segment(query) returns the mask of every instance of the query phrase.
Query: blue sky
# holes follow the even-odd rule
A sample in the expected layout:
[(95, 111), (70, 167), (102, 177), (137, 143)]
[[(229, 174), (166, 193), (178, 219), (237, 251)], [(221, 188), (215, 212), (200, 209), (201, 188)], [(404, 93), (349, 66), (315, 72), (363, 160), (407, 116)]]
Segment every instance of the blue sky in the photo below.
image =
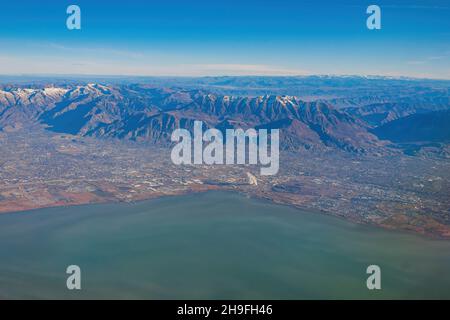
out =
[[(0, 74), (93, 74), (116, 75), (176, 75), (185, 76), (208, 75), (289, 75), (316, 74), (345, 74), (406, 76), (450, 79), (450, 1), (412, 0), (373, 1), (355, 0), (332, 1), (272, 0), (219, 0), (75, 1), (17, 1), (3, 1), (0, 11)], [(366, 7), (371, 4), (380, 5), (382, 12), (382, 30), (368, 30), (366, 26)], [(82, 30), (67, 30), (66, 25), (66, 7), (71, 4), (80, 5), (82, 21)]]

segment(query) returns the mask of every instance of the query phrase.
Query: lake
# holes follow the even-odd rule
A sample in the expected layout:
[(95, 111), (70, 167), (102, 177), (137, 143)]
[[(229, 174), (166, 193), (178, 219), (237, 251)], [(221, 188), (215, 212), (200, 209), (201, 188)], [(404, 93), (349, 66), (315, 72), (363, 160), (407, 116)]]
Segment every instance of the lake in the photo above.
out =
[[(169, 197), (135, 203), (103, 204), (50, 208), (0, 215), (0, 298), (76, 299), (80, 298), (149, 299), (347, 299), (450, 298), (450, 241), (434, 240), (411, 234), (358, 225), (330, 216), (305, 211), (227, 192), (208, 192), (200, 194)], [(69, 291), (66, 287), (66, 268), (70, 265), (80, 265), (82, 276), (82, 290)], [(381, 266), (381, 290), (368, 290), (366, 286), (366, 267), (373, 264)]]

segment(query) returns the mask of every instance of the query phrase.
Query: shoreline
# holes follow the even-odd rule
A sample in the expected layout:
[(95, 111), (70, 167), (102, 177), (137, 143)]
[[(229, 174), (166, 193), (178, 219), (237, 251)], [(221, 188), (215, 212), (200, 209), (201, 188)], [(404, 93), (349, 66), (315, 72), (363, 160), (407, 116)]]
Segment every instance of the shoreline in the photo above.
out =
[(444, 226), (448, 229), (448, 233), (436, 232), (429, 231), (425, 229), (415, 229), (408, 225), (401, 227), (384, 223), (393, 217), (380, 221), (383, 223), (371, 223), (341, 216), (329, 211), (320, 210), (306, 206), (303, 206), (293, 203), (277, 201), (276, 197), (271, 197), (267, 194), (262, 195), (255, 193), (223, 187), (213, 186), (208, 185), (203, 187), (185, 190), (178, 190), (172, 193), (160, 193), (150, 194), (126, 201), (116, 198), (98, 198), (85, 201), (79, 200), (68, 203), (56, 202), (47, 205), (37, 206), (22, 206), (20, 209), (4, 211), (0, 207), (0, 215), (7, 214), (17, 214), (42, 209), (71, 207), (87, 205), (118, 204), (129, 204), (171, 197), (210, 192), (212, 191), (233, 192), (256, 199), (270, 202), (271, 204), (285, 206), (293, 208), (302, 211), (306, 210), (313, 213), (334, 217), (358, 225), (375, 227), (394, 232), (403, 232), (408, 234), (412, 234), (434, 240), (450, 240), (450, 226)]

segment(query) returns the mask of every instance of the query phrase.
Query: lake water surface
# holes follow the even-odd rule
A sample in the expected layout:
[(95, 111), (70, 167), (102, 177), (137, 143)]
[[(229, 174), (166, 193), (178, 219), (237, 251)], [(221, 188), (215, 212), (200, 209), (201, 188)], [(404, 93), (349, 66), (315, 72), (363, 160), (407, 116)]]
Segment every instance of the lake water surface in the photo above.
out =
[[(70, 298), (219, 299), (266, 299), (411, 298), (450, 298), (450, 241), (431, 240), (419, 236), (357, 225), (329, 216), (301, 211), (296, 209), (225, 192), (209, 192), (204, 194), (170, 197), (130, 204), (108, 204), (42, 209), (25, 212), (0, 215), (0, 298)], [(366, 267), (372, 264), (380, 265), (382, 273), (382, 291), (369, 291), (366, 287)], [(82, 291), (70, 291), (66, 289), (66, 267), (75, 264), (82, 269)]]

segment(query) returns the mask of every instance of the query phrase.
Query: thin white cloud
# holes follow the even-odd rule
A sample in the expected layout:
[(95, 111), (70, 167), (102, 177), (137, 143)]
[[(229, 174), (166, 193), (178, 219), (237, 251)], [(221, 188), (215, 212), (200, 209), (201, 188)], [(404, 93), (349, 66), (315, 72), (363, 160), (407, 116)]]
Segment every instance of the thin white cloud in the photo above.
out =
[[(50, 56), (42, 55), (30, 56), (8, 55), (2, 54), (0, 58), (0, 73), (13, 75), (22, 74), (75, 74), (84, 75), (163, 76), (213, 76), (230, 75), (241, 76), (245, 75), (266, 76), (283, 76), (319, 74), (346, 74), (400, 76), (442, 79), (450, 79), (450, 69), (441, 60), (446, 58), (437, 55), (405, 64), (403, 69), (400, 65), (392, 67), (387, 66), (382, 69), (378, 67), (370, 68), (361, 67), (358, 73), (340, 63), (340, 68), (316, 67), (309, 70), (264, 64), (224, 63), (194, 63), (188, 64), (172, 63), (174, 59), (154, 58), (148, 56), (138, 59), (132, 59), (116, 57), (112, 58), (101, 55), (94, 57), (90, 55), (82, 56), (60, 55)], [(414, 64), (418, 65), (412, 68)]]
[(78, 59), (74, 60), (67, 57), (35, 57), (31, 59), (27, 57), (0, 56), (0, 69), (3, 74), (68, 74), (85, 74), (108, 75), (131, 75), (144, 76), (148, 75), (171, 76), (244, 75), (304, 75), (310, 73), (303, 70), (299, 70), (266, 65), (239, 64), (152, 64), (141, 60), (137, 61), (120, 61), (100, 59)]
[(448, 52), (443, 55), (435, 56), (430, 56), (420, 59), (407, 61), (406, 63), (410, 65), (424, 65), (428, 63), (432, 63), (432, 62), (450, 58), (450, 52)]

